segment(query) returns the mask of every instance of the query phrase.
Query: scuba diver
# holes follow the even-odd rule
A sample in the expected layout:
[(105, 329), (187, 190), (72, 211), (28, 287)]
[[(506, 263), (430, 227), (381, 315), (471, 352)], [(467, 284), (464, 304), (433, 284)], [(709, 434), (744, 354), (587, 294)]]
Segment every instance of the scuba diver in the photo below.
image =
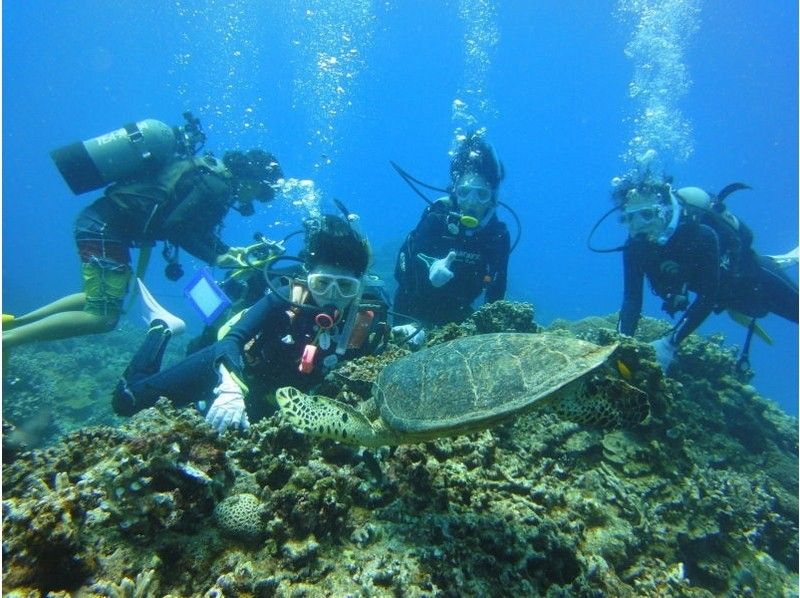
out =
[[(485, 293), (485, 303), (502, 299), (506, 291), (508, 259), (512, 249), (508, 227), (497, 216), (498, 188), (504, 177), (504, 169), (493, 148), (477, 131), (469, 135), (462, 141), (450, 163), (450, 184), (447, 189), (438, 189), (417, 181), (393, 163), (395, 168), (412, 188), (429, 203), (415, 229), (409, 233), (399, 251), (395, 268), (395, 277), (399, 285), (395, 295), (393, 310), (418, 320), (424, 326), (436, 326), (461, 321), (472, 313), (472, 304), (481, 293)], [(411, 182), (444, 192), (448, 195), (431, 202)], [(395, 327), (395, 331), (413, 333), (413, 324)]]
[(195, 157), (206, 141), (199, 120), (186, 112), (186, 126), (170, 128), (162, 122), (150, 119), (129, 125), (117, 131), (55, 150), (52, 156), (63, 177), (76, 194), (108, 186), (102, 196), (80, 212), (75, 225), (75, 235), (83, 281), (83, 292), (69, 295), (17, 318), (4, 317), (3, 345), (6, 349), (26, 343), (108, 332), (115, 327), (123, 310), (123, 303), (132, 273), (130, 251), (132, 247), (141, 247), (137, 277), (143, 277), (153, 242), (164, 241), (164, 256), (168, 263), (165, 273), (170, 280), (176, 280), (184, 274), (178, 259), (179, 247), (210, 265), (221, 266), (235, 261), (240, 249), (230, 247), (219, 238), (219, 228), (231, 207), (244, 215), (253, 214), (253, 200), (267, 202), (274, 197), (273, 185), (283, 176), (280, 165), (272, 154), (256, 149), (247, 152), (227, 151), (221, 161), (210, 154)]
[[(320, 383), (327, 372), (342, 360), (381, 351), (389, 334), (386, 322), (387, 305), (368, 286), (369, 277), (366, 273), (371, 257), (369, 244), (346, 217), (326, 215), (305, 221), (304, 248), (299, 258), (284, 256), (271, 262), (265, 270), (269, 291), (259, 301), (233, 318), (223, 330), (219, 341), (190, 355), (172, 367), (161, 371), (161, 362), (169, 339), (183, 330), (183, 322), (167, 312), (143, 289), (149, 327), (144, 342), (131, 361), (114, 393), (113, 408), (119, 415), (130, 415), (153, 404), (164, 395), (179, 406), (197, 402), (210, 403), (205, 420), (219, 432), (229, 428), (248, 429), (251, 416), (256, 419), (273, 411), (264, 398), (281, 386), (291, 385), (307, 390)], [(276, 275), (271, 267), (283, 259), (302, 262), (292, 276)], [(276, 287), (275, 279), (285, 282)], [(244, 403), (247, 396), (256, 400)]]
[(748, 326), (748, 334), (737, 368), (749, 368), (748, 358), (749, 344), (754, 331), (761, 336), (765, 335), (755, 321), (771, 312), (793, 322), (798, 323), (798, 287), (783, 271), (781, 260), (757, 254), (752, 248), (753, 234), (747, 226), (726, 209), (724, 201), (730, 193), (750, 187), (741, 183), (732, 183), (715, 196), (697, 187), (672, 188), (668, 178), (651, 175), (649, 171), (640, 176), (632, 175), (616, 180), (612, 198), (630, 235), (622, 248), (624, 270), (624, 295), (618, 322), (618, 332), (633, 336), (640, 317), (643, 299), (643, 279), (647, 278), (653, 291), (663, 300), (662, 309), (672, 317), (678, 312), (683, 312), (677, 323), (668, 334), (652, 343), (662, 370), (666, 372), (674, 360), (679, 344), (712, 313), (728, 310), (734, 319)]

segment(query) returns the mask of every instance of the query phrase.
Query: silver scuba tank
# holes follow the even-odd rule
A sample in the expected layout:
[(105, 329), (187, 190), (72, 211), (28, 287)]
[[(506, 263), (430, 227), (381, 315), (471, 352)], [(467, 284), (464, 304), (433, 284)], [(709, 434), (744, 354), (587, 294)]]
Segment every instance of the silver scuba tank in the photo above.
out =
[(62, 176), (75, 195), (104, 187), (111, 183), (125, 180), (150, 172), (155, 173), (174, 158), (178, 145), (173, 128), (158, 120), (146, 119), (84, 141), (75, 142), (54, 150), (50, 154)]

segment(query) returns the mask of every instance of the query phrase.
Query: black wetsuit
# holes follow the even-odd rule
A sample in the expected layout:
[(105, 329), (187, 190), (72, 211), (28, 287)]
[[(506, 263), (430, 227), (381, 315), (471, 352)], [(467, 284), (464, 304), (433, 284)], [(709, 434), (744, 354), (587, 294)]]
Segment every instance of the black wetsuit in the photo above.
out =
[[(505, 295), (507, 280), (507, 269), (510, 250), (510, 236), (506, 225), (494, 215), (481, 229), (468, 229), (459, 225), (456, 232), (449, 230), (449, 201), (440, 199), (426, 209), (418, 225), (407, 237), (399, 252), (395, 269), (395, 277), (399, 284), (394, 301), (394, 311), (416, 318), (424, 325), (429, 326), (461, 321), (472, 313), (472, 303), (485, 290), (485, 303), (502, 299)], [(420, 256), (440, 260), (452, 251), (456, 252), (456, 257), (450, 268), (455, 277), (439, 288), (434, 287), (429, 280), (429, 262)]]
[(219, 383), (218, 365), (222, 363), (249, 386), (248, 412), (254, 421), (270, 411), (264, 399), (265, 395), (280, 387), (290, 385), (306, 391), (320, 382), (337, 360), (348, 359), (376, 351), (386, 331), (385, 312), (379, 313), (378, 303), (363, 299), (360, 310), (363, 315), (368, 304), (373, 305), (373, 315), (364, 342), (331, 360), (336, 353), (336, 335), (353, 307), (348, 308), (330, 334), (330, 345), (317, 341), (318, 351), (312, 372), (300, 373), (299, 366), (305, 347), (313, 342), (319, 329), (314, 320), (321, 310), (293, 308), (273, 293), (269, 293), (249, 308), (221, 340), (190, 355), (178, 363), (162, 371), (161, 363), (170, 335), (160, 327), (151, 327), (144, 342), (131, 361), (115, 391), (113, 402), (114, 410), (121, 415), (130, 415), (154, 404), (160, 396), (165, 396), (178, 406), (198, 401), (212, 402), (214, 389)]
[[(661, 308), (671, 315), (679, 311), (684, 312), (672, 332), (672, 342), (678, 344), (693, 331), (713, 312), (732, 309), (752, 317), (762, 317), (771, 312), (794, 322), (798, 322), (798, 289), (772, 258), (757, 255), (751, 248), (752, 234), (742, 222), (738, 223), (738, 230), (728, 224), (718, 215), (699, 209), (685, 210), (680, 226), (664, 246), (646, 240), (629, 238), (623, 250), (624, 276), (624, 295), (618, 326), (620, 333), (634, 335), (641, 314), (643, 295), (643, 281), (646, 276), (654, 293), (665, 301)], [(696, 294), (689, 302), (689, 292)]]

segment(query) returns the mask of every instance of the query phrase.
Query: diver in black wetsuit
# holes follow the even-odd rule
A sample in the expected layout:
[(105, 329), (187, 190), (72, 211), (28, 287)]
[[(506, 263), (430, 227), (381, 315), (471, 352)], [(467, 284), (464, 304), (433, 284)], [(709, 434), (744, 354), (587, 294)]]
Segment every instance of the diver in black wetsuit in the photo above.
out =
[[(329, 215), (307, 221), (303, 265), (285, 288), (272, 290), (230, 323), (230, 328), (219, 341), (192, 354), (170, 368), (161, 370), (161, 362), (169, 339), (184, 330), (184, 322), (165, 311), (144, 291), (150, 326), (146, 338), (117, 385), (112, 402), (115, 413), (129, 415), (155, 404), (161, 395), (180, 406), (199, 402), (210, 403), (205, 420), (216, 430), (223, 431), (229, 427), (248, 429), (250, 417), (259, 418), (269, 411), (264, 397), (281, 386), (291, 385), (306, 390), (320, 383), (328, 371), (339, 361), (379, 351), (388, 328), (386, 324), (386, 306), (377, 298), (368, 297), (365, 275), (371, 255), (367, 240), (343, 218)], [(245, 403), (247, 395), (255, 399)]]
[(777, 260), (756, 254), (752, 247), (753, 235), (749, 228), (726, 210), (722, 202), (729, 193), (747, 186), (740, 184), (729, 185), (715, 198), (696, 186), (673, 190), (669, 183), (650, 177), (636, 184), (625, 180), (615, 190), (614, 199), (621, 208), (623, 221), (629, 228), (629, 237), (623, 248), (624, 280), (624, 296), (618, 323), (618, 331), (629, 336), (635, 332), (641, 312), (643, 297), (643, 279), (647, 278), (654, 292), (663, 299), (662, 309), (672, 316), (677, 312), (684, 312), (669, 334), (653, 343), (661, 367), (666, 372), (674, 359), (679, 344), (711, 314), (727, 310), (738, 312), (754, 319), (773, 313), (793, 322), (798, 322), (798, 287), (785, 274)]
[(504, 176), (504, 169), (491, 146), (477, 133), (467, 137), (451, 161), (449, 195), (431, 203), (425, 210), (418, 225), (407, 237), (399, 252), (395, 269), (395, 276), (399, 284), (394, 301), (394, 311), (417, 319), (425, 326), (435, 326), (462, 320), (472, 312), (472, 302), (485, 291), (485, 303), (503, 299), (506, 291), (507, 269), (510, 250), (510, 236), (506, 224), (497, 218), (498, 188)]

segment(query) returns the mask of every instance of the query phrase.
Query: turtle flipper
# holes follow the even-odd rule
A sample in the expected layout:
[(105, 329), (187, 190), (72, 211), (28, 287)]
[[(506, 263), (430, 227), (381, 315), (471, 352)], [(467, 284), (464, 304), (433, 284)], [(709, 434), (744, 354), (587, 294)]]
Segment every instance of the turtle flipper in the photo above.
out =
[(276, 400), (283, 413), (298, 430), (309, 435), (337, 440), (345, 443), (369, 446), (380, 446), (386, 443), (379, 432), (361, 412), (348, 405), (324, 396), (308, 395), (293, 387), (281, 387), (276, 392)]
[(596, 377), (576, 384), (573, 391), (565, 394), (560, 401), (554, 403), (555, 412), (561, 417), (577, 423), (602, 427), (632, 427), (643, 422), (649, 414), (650, 406), (646, 393), (615, 377)]

